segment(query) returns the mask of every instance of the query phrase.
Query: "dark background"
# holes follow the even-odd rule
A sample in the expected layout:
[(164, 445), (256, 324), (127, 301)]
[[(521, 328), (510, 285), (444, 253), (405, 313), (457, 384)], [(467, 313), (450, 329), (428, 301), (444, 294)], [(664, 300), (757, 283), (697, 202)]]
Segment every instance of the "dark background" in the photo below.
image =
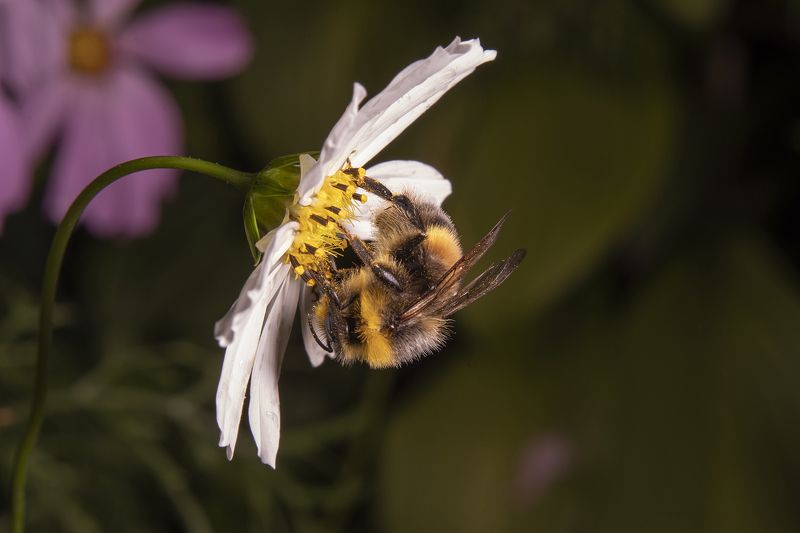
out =
[[(497, 61), (479, 68), (375, 159), (410, 158), (431, 163), (453, 181), (454, 193), (445, 205), (469, 247), (509, 208), (514, 212), (489, 260), (526, 247), (529, 257), (504, 286), (457, 316), (454, 337), (443, 352), (396, 372), (326, 365), (311, 370), (296, 330), (284, 363), (281, 385), (283, 432), (277, 472), (259, 463), (245, 422), (233, 463), (220, 450), (212, 405), (223, 353), (212, 340), (212, 324), (228, 309), (251, 267), (238, 193), (201, 176), (185, 175), (154, 236), (109, 242), (79, 231), (68, 254), (59, 296), (47, 418), (31, 466), (28, 495), (30, 531), (97, 532), (322, 531), (769, 532), (800, 531), (800, 382), (800, 249), (800, 4), (793, 1), (676, 0), (420, 1), (385, 3), (363, 1), (283, 3), (236, 0), (258, 43), (254, 62), (244, 74), (221, 84), (169, 83), (183, 110), (190, 155), (254, 171), (277, 155), (317, 149), (348, 101), (355, 79), (375, 95), (403, 66), (460, 35), (499, 50)], [(9, 465), (29, 407), (41, 273), (53, 227), (39, 214), (40, 189), (25, 212), (9, 218), (0, 245), (0, 512), (6, 528)]]

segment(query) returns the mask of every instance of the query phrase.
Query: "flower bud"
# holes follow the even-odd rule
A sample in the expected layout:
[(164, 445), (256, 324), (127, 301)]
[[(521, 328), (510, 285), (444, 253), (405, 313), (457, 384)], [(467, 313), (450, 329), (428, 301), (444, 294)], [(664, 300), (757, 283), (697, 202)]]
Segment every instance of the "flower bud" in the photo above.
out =
[[(299, 153), (276, 158), (270, 161), (267, 166), (258, 173), (246, 195), (243, 211), (245, 233), (256, 264), (260, 258), (260, 253), (256, 246), (257, 242), (284, 220), (286, 210), (292, 203), (300, 177)], [(313, 152), (312, 156), (318, 156), (317, 152)]]

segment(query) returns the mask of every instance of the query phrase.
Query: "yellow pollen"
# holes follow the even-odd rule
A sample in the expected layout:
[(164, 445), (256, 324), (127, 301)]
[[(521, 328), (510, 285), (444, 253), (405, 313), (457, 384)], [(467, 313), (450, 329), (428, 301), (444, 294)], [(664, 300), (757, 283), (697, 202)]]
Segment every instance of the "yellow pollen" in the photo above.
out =
[(99, 29), (88, 27), (79, 27), (72, 32), (69, 39), (69, 64), (74, 71), (85, 74), (98, 74), (106, 70), (111, 61), (111, 46), (105, 33)]
[(323, 184), (308, 206), (294, 205), (289, 212), (290, 218), (298, 223), (299, 230), (285, 257), (285, 262), (291, 262), (296, 276), (303, 276), (309, 286), (314, 286), (314, 279), (307, 277), (310, 270), (324, 278), (330, 278), (330, 260), (340, 255), (347, 245), (342, 228), (343, 223), (354, 217), (354, 200), (366, 202), (366, 195), (355, 192), (362, 182), (366, 171), (362, 168), (350, 168), (346, 166), (325, 179)]

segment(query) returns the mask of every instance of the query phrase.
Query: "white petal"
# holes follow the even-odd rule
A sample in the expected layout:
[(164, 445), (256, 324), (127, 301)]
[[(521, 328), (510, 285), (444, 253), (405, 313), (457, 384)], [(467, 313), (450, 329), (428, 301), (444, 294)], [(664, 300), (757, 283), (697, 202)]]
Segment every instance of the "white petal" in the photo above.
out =
[(311, 202), (311, 198), (319, 189), (327, 176), (331, 175), (341, 167), (349, 155), (352, 134), (357, 127), (356, 121), (358, 114), (358, 106), (366, 95), (366, 90), (360, 84), (355, 83), (350, 103), (325, 140), (316, 165), (310, 169), (308, 173), (304, 175), (299, 184), (297, 191), (300, 205), (307, 205)]
[(364, 217), (360, 217), (349, 221), (345, 224), (345, 228), (352, 234), (361, 239), (367, 241), (375, 240), (377, 230), (370, 218)]
[(271, 276), (265, 283), (265, 290), (255, 297), (251, 307), (245, 312), (238, 315), (236, 323), (240, 328), (230, 345), (227, 347), (216, 397), (217, 422), (221, 432), (219, 445), (227, 448), (228, 459), (232, 458), (235, 448), (247, 384), (250, 379), (267, 310), (274, 301), (278, 290), (290, 277), (289, 265), (279, 264), (272, 272)]
[(321, 365), (327, 357), (335, 358), (335, 353), (326, 351), (316, 342), (310, 329), (308, 318), (308, 314), (312, 311), (314, 297), (311, 289), (306, 287), (301, 293), (300, 302), (300, 316), (304, 345), (312, 366), (317, 367)]
[(301, 204), (307, 205), (326, 177), (340, 168), (348, 158), (353, 166), (359, 167), (364, 165), (452, 87), (481, 64), (494, 59), (497, 53), (492, 50), (484, 50), (477, 39), (463, 42), (457, 37), (446, 49), (439, 47), (429, 57), (411, 64), (398, 74), (386, 88), (359, 109), (358, 105), (365, 95), (363, 87), (356, 83), (350, 104), (325, 141), (318, 163), (301, 182), (298, 191)]
[(266, 282), (269, 283), (274, 274), (274, 268), (278, 266), (274, 264), (272, 269), (266, 268), (264, 262), (260, 262), (254, 269), (249, 276), (240, 292), (240, 295), (223, 318), (217, 321), (214, 328), (214, 335), (220, 347), (227, 348), (232, 342), (240, 328), (241, 316), (249, 310), (257, 297), (252, 297), (249, 295), (257, 295)]
[[(250, 308), (258, 293), (263, 289), (264, 280), (270, 278), (279, 260), (288, 249), (296, 233), (298, 226), (295, 221), (282, 225), (265, 235), (258, 243), (259, 248), (264, 254), (259, 264), (250, 275), (244, 285), (239, 297), (234, 303), (226, 315), (215, 324), (214, 335), (221, 347), (226, 347), (231, 343), (236, 331), (235, 323), (238, 316)], [(264, 264), (273, 265), (265, 269)]]
[(443, 177), (441, 173), (432, 166), (417, 161), (397, 160), (381, 163), (367, 169), (367, 175), (378, 180), (394, 193), (403, 192), (410, 192), (425, 200), (435, 203), (440, 206), (443, 202), (452, 192), (451, 182)]
[(258, 346), (256, 359), (252, 374), (250, 389), (249, 420), (252, 433), (258, 449), (258, 455), (263, 462), (275, 468), (280, 435), (280, 415), (278, 386), (281, 365), (296, 311), (299, 293), (303, 284), (287, 275), (274, 301), (268, 310), (266, 319)]
[[(423, 199), (439, 205), (451, 194), (452, 190), (451, 182), (443, 177), (434, 167), (420, 162), (399, 160), (381, 163), (367, 169), (367, 175), (378, 180), (394, 193), (411, 193)], [(375, 228), (372, 223), (377, 211), (386, 207), (387, 203), (375, 195), (367, 194), (368, 202), (358, 207), (357, 217), (349, 223), (347, 229), (360, 238), (366, 240), (373, 240), (375, 236)]]
[(398, 74), (386, 88), (363, 106), (359, 111), (359, 131), (354, 135), (351, 159), (353, 166), (363, 166), (395, 138), (412, 122), (437, 101), (447, 91), (462, 79), (474, 71), (476, 67), (495, 58), (496, 52), (492, 50), (485, 51), (477, 39), (462, 42), (458, 37), (446, 48), (438, 47), (430, 57), (411, 64)]
[(305, 175), (309, 173), (309, 172), (318, 161), (308, 154), (302, 154), (299, 156), (300, 174), (301, 181)]
[(228, 457), (232, 457), (237, 438), (245, 392), (254, 362), (266, 310), (274, 299), (278, 290), (289, 276), (289, 266), (280, 260), (290, 243), (296, 229), (296, 224), (285, 224), (270, 233), (271, 237), (261, 262), (248, 279), (238, 299), (225, 317), (216, 324), (215, 335), (222, 346), (227, 346), (216, 397), (217, 421), (221, 433), (219, 446), (228, 447)]

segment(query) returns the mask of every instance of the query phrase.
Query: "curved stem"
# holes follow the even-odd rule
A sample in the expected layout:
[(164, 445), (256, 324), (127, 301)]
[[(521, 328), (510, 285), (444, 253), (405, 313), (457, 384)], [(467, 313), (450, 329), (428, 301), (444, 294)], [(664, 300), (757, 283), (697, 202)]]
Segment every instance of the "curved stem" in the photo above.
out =
[(213, 163), (188, 157), (170, 156), (155, 156), (128, 161), (110, 169), (96, 178), (82, 191), (71, 205), (57, 229), (47, 257), (42, 288), (36, 367), (32, 404), (27, 426), (14, 458), (11, 492), (11, 533), (20, 533), (24, 532), (25, 496), (25, 486), (28, 463), (43, 421), (47, 382), (47, 364), (52, 335), (52, 317), (58, 280), (66, 248), (81, 215), (91, 200), (106, 187), (121, 178), (136, 172), (152, 169), (178, 169), (197, 172), (218, 179), (243, 191), (249, 188), (255, 175), (238, 171)]

